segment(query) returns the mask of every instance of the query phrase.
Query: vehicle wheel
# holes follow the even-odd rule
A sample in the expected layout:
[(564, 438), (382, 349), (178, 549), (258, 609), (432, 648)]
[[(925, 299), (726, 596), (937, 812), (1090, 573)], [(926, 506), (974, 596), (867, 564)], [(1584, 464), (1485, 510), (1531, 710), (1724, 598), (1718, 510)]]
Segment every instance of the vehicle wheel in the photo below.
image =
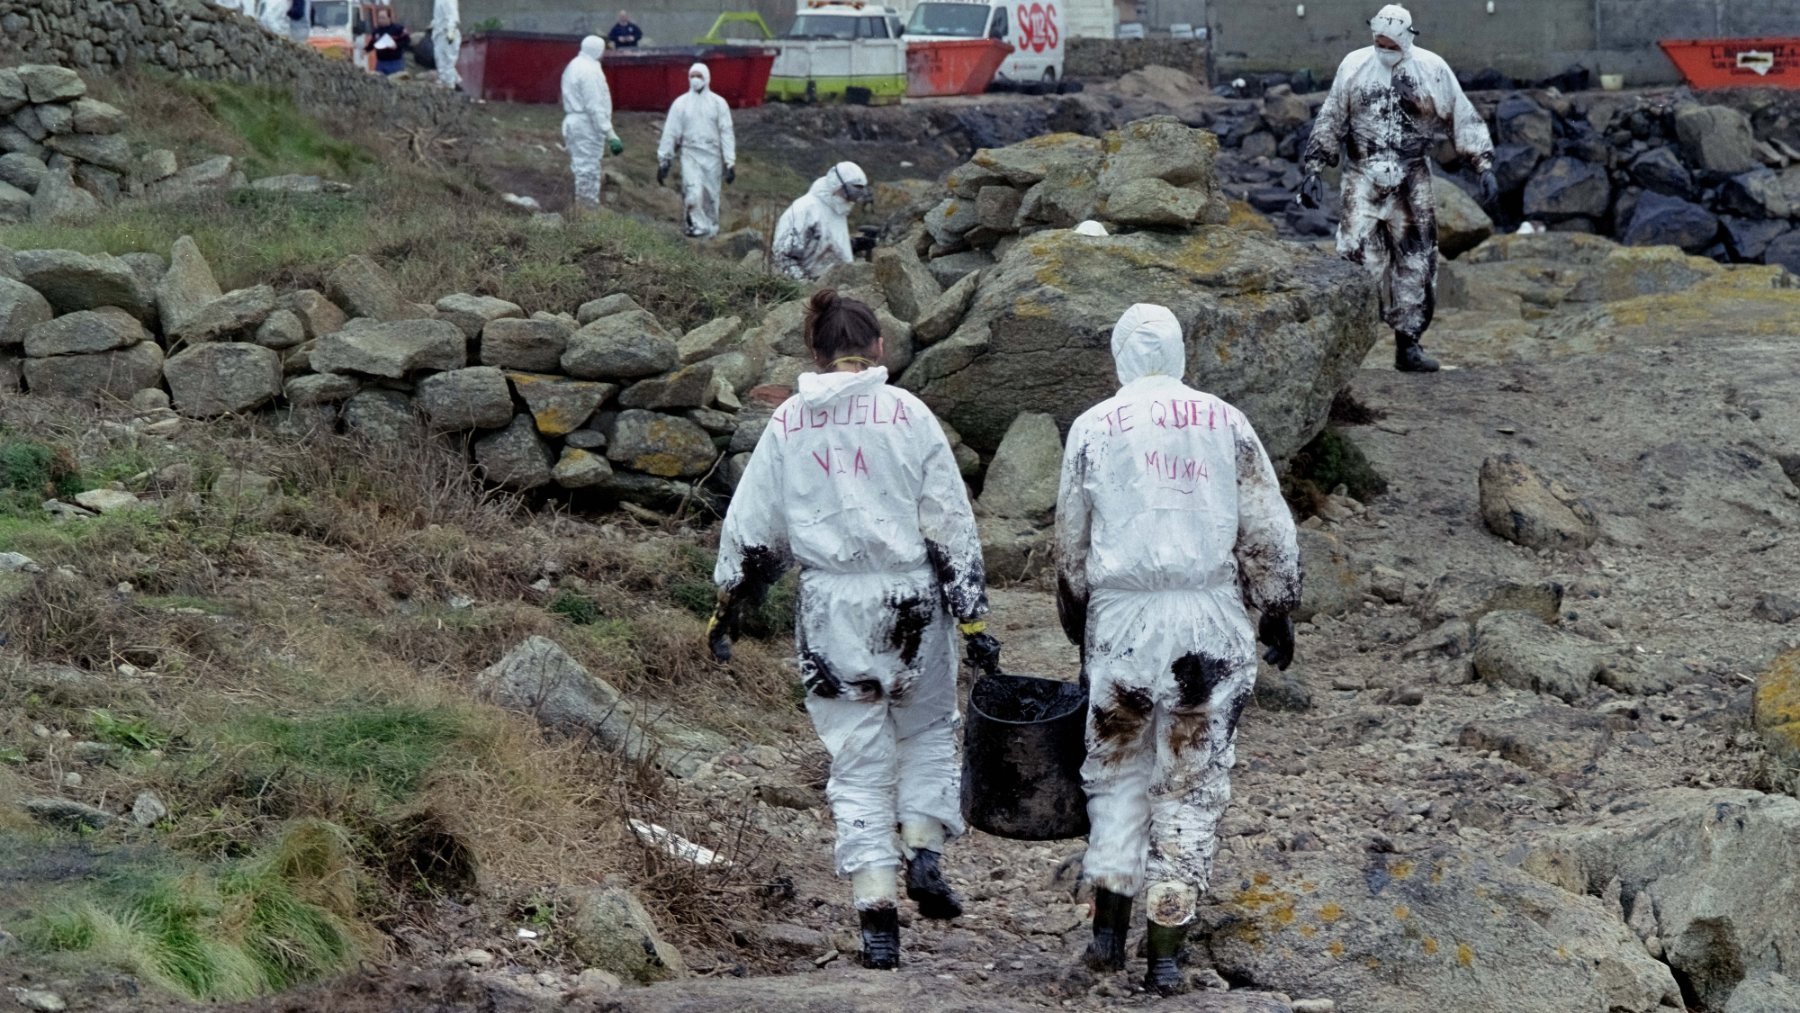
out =
[(1051, 67), (1045, 69), (1042, 78), (1043, 83), (1047, 86), (1055, 86), (1057, 79), (1055, 68)]

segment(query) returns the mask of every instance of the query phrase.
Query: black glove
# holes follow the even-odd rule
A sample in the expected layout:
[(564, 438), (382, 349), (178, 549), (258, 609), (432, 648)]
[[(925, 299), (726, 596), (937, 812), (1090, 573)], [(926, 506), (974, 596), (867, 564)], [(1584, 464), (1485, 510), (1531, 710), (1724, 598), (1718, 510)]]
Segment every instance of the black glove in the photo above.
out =
[(1490, 210), (1494, 207), (1499, 195), (1499, 188), (1497, 178), (1492, 169), (1481, 171), (1478, 178), (1479, 192), (1479, 201), (1483, 207)]
[(671, 169), (671, 163), (668, 161), (661, 161), (658, 166), (656, 177), (657, 184), (660, 186), (665, 184), (668, 175)]
[(1001, 645), (997, 639), (984, 631), (965, 634), (966, 661), (972, 666), (989, 675), (999, 674)]
[(724, 173), (724, 182), (728, 185), (734, 184), (735, 180), (735, 166), (727, 166)]
[(1270, 611), (1263, 614), (1259, 622), (1257, 640), (1269, 648), (1263, 655), (1263, 660), (1281, 670), (1285, 671), (1293, 661), (1295, 650), (1295, 634), (1293, 621), (1288, 613)]
[(1077, 647), (1085, 647), (1085, 633), (1087, 625), (1088, 603), (1087, 597), (1076, 595), (1066, 580), (1059, 577), (1056, 602), (1059, 621), (1068, 640)]
[(859, 256), (870, 252), (876, 247), (876, 239), (872, 236), (857, 235), (851, 238), (853, 256)]
[(1309, 209), (1316, 209), (1322, 206), (1324, 195), (1324, 185), (1322, 179), (1318, 173), (1310, 173), (1303, 179), (1297, 194), (1297, 201), (1303, 207)]

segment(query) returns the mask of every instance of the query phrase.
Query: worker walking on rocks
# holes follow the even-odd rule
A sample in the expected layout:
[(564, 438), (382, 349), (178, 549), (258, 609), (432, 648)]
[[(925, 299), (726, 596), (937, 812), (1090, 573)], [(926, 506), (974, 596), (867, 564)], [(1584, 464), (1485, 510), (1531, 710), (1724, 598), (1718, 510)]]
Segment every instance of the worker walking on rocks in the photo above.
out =
[[(1271, 463), (1246, 417), (1227, 403), (1183, 384), (1186, 354), (1180, 323), (1161, 305), (1133, 305), (1112, 329), (1111, 344), (1121, 389), (1074, 421), (1067, 439), (1056, 514), (1059, 616), (1070, 640), (1082, 648), (1090, 695), (1084, 777), (1091, 826), (1083, 876), (1095, 887), (1093, 938), (1084, 960), (1097, 971), (1123, 969), (1133, 897), (1143, 890), (1148, 916), (1146, 987), (1169, 995), (1184, 988), (1176, 957), (1211, 873), (1219, 821), (1226, 807), (1238, 724), (1256, 677), (1255, 639), (1269, 647), (1265, 659), (1285, 670), (1295, 653), (1291, 612), (1299, 602), (1301, 579), (1295, 529)], [(1262, 613), (1254, 633), (1246, 608)]]
[(689, 70), (690, 91), (678, 97), (669, 109), (658, 150), (657, 184), (663, 184), (679, 151), (686, 235), (692, 238), (711, 238), (720, 231), (721, 179), (726, 185), (735, 181), (735, 139), (729, 106), (724, 98), (710, 90), (710, 69), (697, 61)]
[(1492, 141), (1481, 118), (1442, 57), (1414, 45), (1412, 19), (1405, 7), (1389, 4), (1370, 21), (1375, 44), (1349, 54), (1342, 63), (1314, 123), (1303, 158), (1306, 174), (1297, 198), (1304, 207), (1318, 207), (1323, 200), (1322, 170), (1339, 162), (1340, 148), (1348, 151), (1341, 184), (1342, 209), (1336, 244), (1340, 256), (1364, 265), (1379, 282), (1383, 319), (1395, 332), (1397, 370), (1413, 372), (1436, 372), (1440, 365), (1425, 355), (1420, 342), (1433, 317), (1437, 252), (1430, 155), (1438, 128), (1448, 130), (1461, 157), (1479, 174), (1480, 200), (1491, 208), (1498, 193)]
[(434, 0), (433, 17), (431, 22), (434, 58), (439, 82), (452, 90), (460, 87), (460, 77), (457, 67), (461, 45), (459, 0)]
[(891, 970), (900, 962), (896, 874), (904, 861), (907, 893), (925, 918), (953, 919), (963, 911), (939, 864), (945, 843), (964, 831), (956, 740), (959, 724), (956, 641), (959, 631), (971, 663), (992, 672), (998, 668), (1000, 644), (984, 630), (988, 606), (982, 557), (975, 520), (950, 446), (933, 414), (912, 394), (889, 384), (879, 324), (868, 306), (824, 289), (808, 304), (804, 340), (820, 372), (800, 375), (797, 392), (772, 415), (730, 503), (713, 578), (720, 592), (709, 632), (714, 657), (727, 661), (742, 617), (791, 564), (800, 568), (795, 641), (807, 709), (832, 761), (827, 791), (837, 828), (836, 871), (849, 879), (861, 926), (864, 966)]
[(610, 91), (600, 63), (607, 44), (600, 37), (591, 35), (583, 39), (579, 53), (566, 67), (561, 80), (562, 101), (565, 112), (562, 131), (573, 174), (577, 210), (597, 209), (600, 203), (603, 156), (609, 151), (616, 156), (623, 151), (623, 144), (613, 128)]
[(816, 280), (837, 264), (850, 262), (855, 256), (847, 218), (856, 205), (873, 199), (866, 175), (856, 163), (846, 161), (839, 163), (812, 184), (809, 192), (798, 199), (786, 210), (778, 221), (772, 246), (773, 261), (777, 271), (797, 280)]

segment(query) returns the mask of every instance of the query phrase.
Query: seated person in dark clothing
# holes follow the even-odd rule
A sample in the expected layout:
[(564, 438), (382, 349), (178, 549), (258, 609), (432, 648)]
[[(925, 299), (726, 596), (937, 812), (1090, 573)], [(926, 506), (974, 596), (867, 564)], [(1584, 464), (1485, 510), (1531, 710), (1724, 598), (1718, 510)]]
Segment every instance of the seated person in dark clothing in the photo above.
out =
[(374, 10), (374, 28), (369, 39), (368, 48), (375, 55), (377, 71), (384, 75), (392, 75), (405, 69), (405, 55), (411, 45), (410, 36), (403, 24), (396, 22), (391, 8), (379, 7)]
[(608, 33), (608, 38), (614, 48), (633, 48), (637, 46), (642, 36), (642, 30), (631, 21), (627, 11), (621, 10), (616, 23)]

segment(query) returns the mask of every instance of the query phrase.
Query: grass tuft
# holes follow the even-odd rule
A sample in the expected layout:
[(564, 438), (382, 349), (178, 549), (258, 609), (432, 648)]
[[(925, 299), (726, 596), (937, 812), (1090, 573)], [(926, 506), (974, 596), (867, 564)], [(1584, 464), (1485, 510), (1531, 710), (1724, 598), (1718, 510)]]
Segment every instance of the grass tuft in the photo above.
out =
[(197, 1000), (247, 999), (348, 969), (363, 948), (356, 925), (356, 867), (346, 834), (329, 824), (311, 820), (296, 822), (266, 855), (218, 871), (205, 869), (117, 878), (73, 895), (28, 926), (26, 941), (43, 950), (85, 953), (129, 969), (163, 987)]

